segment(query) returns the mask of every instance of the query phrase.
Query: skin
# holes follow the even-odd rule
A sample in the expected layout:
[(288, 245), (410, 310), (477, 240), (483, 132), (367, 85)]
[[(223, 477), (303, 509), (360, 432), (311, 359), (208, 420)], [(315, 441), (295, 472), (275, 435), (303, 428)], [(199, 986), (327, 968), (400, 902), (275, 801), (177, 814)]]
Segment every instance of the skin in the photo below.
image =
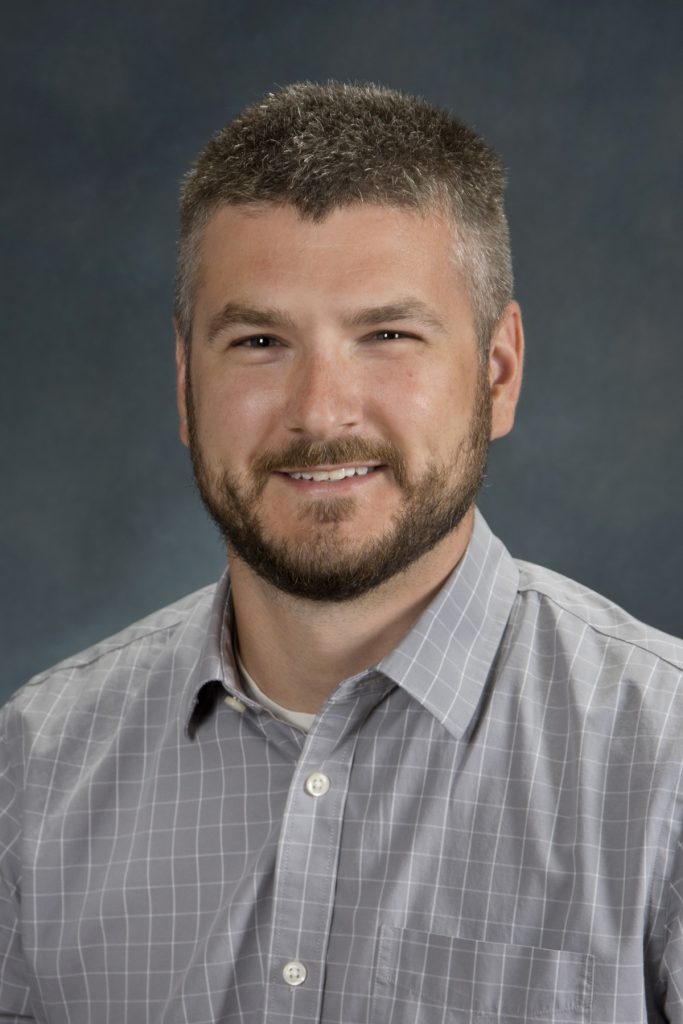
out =
[[(474, 412), (480, 366), (470, 301), (452, 258), (453, 233), (442, 214), (363, 204), (335, 211), (319, 223), (302, 219), (293, 207), (267, 204), (260, 207), (224, 207), (213, 215), (202, 238), (191, 347), (177, 337), (177, 392), (181, 441), (189, 446), (186, 380), (190, 368), (197, 439), (207, 471), (217, 475), (225, 469), (246, 486), (254, 480), (253, 466), (264, 453), (283, 451), (294, 441), (327, 442), (356, 437), (393, 445), (401, 452), (408, 476), (416, 480), (432, 466), (453, 467), (453, 452), (467, 435)], [(247, 670), (266, 694), (292, 710), (317, 712), (340, 681), (376, 663), (402, 639), (462, 557), (472, 532), (472, 509), (454, 530), (406, 569), (358, 599), (328, 602), (306, 600), (278, 590), (231, 553), (231, 575), (239, 649)], [(334, 549), (343, 550), (387, 531), (403, 500), (403, 492), (390, 468), (381, 466), (372, 473), (338, 482), (295, 481), (279, 470), (268, 474), (258, 498), (258, 514), (268, 536), (298, 545), (317, 544), (322, 551), (334, 531)], [(493, 335), (486, 371), (491, 398), (491, 440), (507, 434), (513, 425), (522, 375), (523, 335), (519, 306), (511, 301)], [(343, 502), (340, 517), (313, 515), (314, 508)], [(400, 315), (385, 313), (389, 307), (404, 307)]]

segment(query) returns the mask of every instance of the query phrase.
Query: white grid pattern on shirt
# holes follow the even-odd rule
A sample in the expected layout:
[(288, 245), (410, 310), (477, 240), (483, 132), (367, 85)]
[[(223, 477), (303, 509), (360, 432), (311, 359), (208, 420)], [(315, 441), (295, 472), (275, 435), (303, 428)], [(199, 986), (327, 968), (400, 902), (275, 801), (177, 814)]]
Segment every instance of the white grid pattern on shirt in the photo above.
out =
[[(599, 597), (542, 569), (513, 563), (480, 518), (464, 562), (402, 644), (372, 672), (341, 684), (306, 737), (248, 700), (244, 714), (217, 700), (189, 735), (186, 725), (199, 693), (237, 691), (225, 645), (226, 588), (193, 596), (44, 675), (17, 695), (3, 713), (5, 770), (0, 779), (0, 1020), (37, 1019), (51, 1024), (240, 1021), (373, 1024), (377, 1021), (538, 1020), (623, 1024), (660, 1018), (683, 1022), (683, 856), (681, 852), (681, 644), (639, 625)], [(330, 776), (330, 793), (312, 799), (302, 783), (314, 769)], [(281, 970), (292, 958), (306, 963), (307, 981), (291, 990)]]

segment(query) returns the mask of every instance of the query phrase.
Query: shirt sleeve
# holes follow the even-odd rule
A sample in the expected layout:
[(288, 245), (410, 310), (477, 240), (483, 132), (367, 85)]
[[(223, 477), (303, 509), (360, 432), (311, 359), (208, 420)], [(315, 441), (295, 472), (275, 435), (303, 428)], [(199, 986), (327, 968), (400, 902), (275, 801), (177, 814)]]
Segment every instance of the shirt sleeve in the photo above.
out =
[(30, 1014), (30, 995), (22, 949), (16, 893), (10, 891), (4, 880), (0, 878), (0, 1022), (28, 1022), (34, 1019)]
[(16, 855), (20, 834), (20, 817), (17, 811), (17, 784), (15, 778), (15, 768), (6, 731), (6, 712), (0, 716), (0, 1022), (29, 1022), (34, 1020), (31, 1011), (31, 997), (21, 938), (20, 897), (20, 873)]
[(665, 1019), (673, 1024), (683, 1024), (683, 843), (678, 840), (673, 862), (673, 872), (667, 888), (668, 913), (665, 931), (665, 942), (660, 969), (660, 975), (664, 991), (663, 1004)]

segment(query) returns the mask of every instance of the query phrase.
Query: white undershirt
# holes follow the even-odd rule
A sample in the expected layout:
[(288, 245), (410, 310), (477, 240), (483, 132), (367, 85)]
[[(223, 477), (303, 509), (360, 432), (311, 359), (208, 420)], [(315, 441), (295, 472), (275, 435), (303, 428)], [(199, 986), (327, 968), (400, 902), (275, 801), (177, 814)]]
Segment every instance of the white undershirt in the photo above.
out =
[(238, 650), (235, 644), (234, 651), (238, 667), (240, 672), (245, 693), (268, 710), (276, 717), (306, 732), (310, 730), (316, 715), (311, 713), (298, 712), (284, 707), (271, 699), (261, 690), (247, 671), (242, 661)]

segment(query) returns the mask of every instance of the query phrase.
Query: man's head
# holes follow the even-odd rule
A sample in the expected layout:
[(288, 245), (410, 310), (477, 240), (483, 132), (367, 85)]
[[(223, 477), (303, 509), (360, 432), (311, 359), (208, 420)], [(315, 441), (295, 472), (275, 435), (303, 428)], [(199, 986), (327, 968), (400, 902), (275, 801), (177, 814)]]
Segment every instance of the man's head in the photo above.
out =
[(184, 188), (177, 321), (178, 398), (182, 440), (189, 446), (202, 499), (240, 563), (281, 590), (308, 599), (340, 601), (362, 595), (411, 568), (432, 550), (443, 551), (446, 566), (455, 562), (458, 529), (471, 507), (484, 475), (489, 440), (510, 430), (521, 379), (522, 334), (518, 307), (510, 299), (510, 264), (502, 202), (502, 174), (496, 157), (468, 130), (423, 103), (384, 89), (336, 86), (293, 86), (246, 112), (208, 145)]
[(480, 347), (484, 358), (491, 335), (512, 294), (512, 273), (507, 224), (503, 206), (504, 172), (498, 156), (468, 127), (420, 99), (375, 85), (319, 84), (300, 83), (270, 94), (240, 115), (210, 141), (187, 177), (182, 191), (175, 316), (181, 334), (189, 343), (198, 273), (198, 250), (203, 231), (214, 211), (225, 205), (289, 204), (304, 218), (320, 221), (336, 209), (360, 203), (442, 212), (453, 228), (453, 258), (467, 285)]

